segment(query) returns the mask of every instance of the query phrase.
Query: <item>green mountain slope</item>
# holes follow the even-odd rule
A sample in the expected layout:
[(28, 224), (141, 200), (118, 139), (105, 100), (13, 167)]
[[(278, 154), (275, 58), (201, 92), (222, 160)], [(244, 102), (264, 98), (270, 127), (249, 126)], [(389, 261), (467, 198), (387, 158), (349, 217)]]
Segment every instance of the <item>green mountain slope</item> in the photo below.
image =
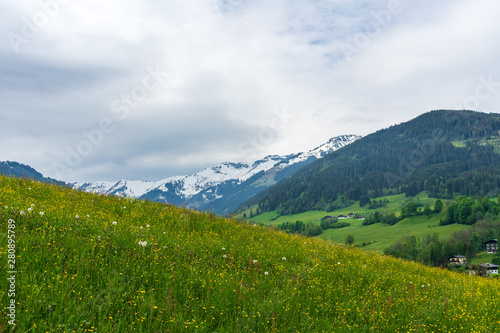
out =
[(49, 178), (45, 177), (40, 173), (31, 167), (20, 163), (9, 161), (4, 162), (0, 161), (0, 174), (7, 176), (12, 176), (20, 178), (26, 178), (35, 180), (47, 183), (51, 183), (61, 185), (66, 185), (64, 182)]
[(424, 114), (408, 122), (373, 133), (305, 167), (247, 203), (246, 207), (257, 204), (261, 213), (276, 210), (282, 215), (292, 214), (314, 209), (330, 210), (367, 196), (372, 198), (393, 194), (405, 193), (409, 197), (425, 190), (432, 198), (451, 198), (460, 194), (471, 196), (482, 195), (497, 196), (500, 192), (500, 156), (498, 145), (500, 138), (500, 114), (490, 114), (467, 111), (452, 111), (440, 110)]
[[(0, 320), (0, 331), (33, 332), (355, 332), (400, 332), (404, 331), (491, 332), (496, 330), (500, 319), (500, 288), (499, 281), (450, 272), (351, 248), (331, 245), (325, 241), (280, 233), (269, 229), (163, 204), (86, 193), (32, 181), (0, 176), (0, 267), (3, 277), (0, 281), (0, 299), (4, 313)], [(17, 325), (14, 330), (9, 322)]]

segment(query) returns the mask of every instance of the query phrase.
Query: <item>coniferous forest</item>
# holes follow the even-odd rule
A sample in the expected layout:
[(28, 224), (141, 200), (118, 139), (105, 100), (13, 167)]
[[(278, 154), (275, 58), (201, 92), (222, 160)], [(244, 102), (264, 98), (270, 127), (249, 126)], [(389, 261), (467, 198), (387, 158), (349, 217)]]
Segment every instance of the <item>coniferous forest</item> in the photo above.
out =
[(460, 195), (496, 197), (500, 192), (500, 114), (491, 114), (468, 111), (457, 111), (439, 110), (426, 113), (410, 121), (375, 132), (301, 169), (295, 174), (255, 197), (244, 205), (258, 204), (258, 211), (263, 212), (277, 209), (281, 215), (294, 214), (313, 209), (331, 210), (346, 206), (357, 200), (395, 194), (404, 193), (408, 196), (413, 196), (422, 191), (426, 191), (430, 197), (446, 199), (456, 198)]

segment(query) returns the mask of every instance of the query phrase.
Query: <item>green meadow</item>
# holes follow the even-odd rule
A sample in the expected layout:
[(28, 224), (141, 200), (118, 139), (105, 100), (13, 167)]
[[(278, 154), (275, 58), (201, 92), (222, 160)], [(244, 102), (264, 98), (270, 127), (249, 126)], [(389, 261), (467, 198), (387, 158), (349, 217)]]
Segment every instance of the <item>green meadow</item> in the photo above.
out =
[(438, 234), (441, 239), (450, 235), (454, 232), (470, 228), (471, 226), (455, 224), (443, 226), (438, 226), (441, 213), (429, 216), (418, 216), (407, 218), (392, 226), (382, 223), (378, 223), (366, 226), (361, 225), (363, 221), (357, 220), (345, 220), (350, 222), (351, 226), (340, 229), (328, 229), (321, 236), (317, 236), (323, 239), (343, 243), (348, 235), (350, 234), (355, 236), (354, 244), (360, 245), (372, 243), (365, 247), (370, 249), (382, 251), (395, 242), (399, 240), (403, 236), (413, 235), (417, 237), (422, 237), (428, 234)]
[[(353, 247), (336, 245), (322, 239), (291, 235), (254, 224), (164, 204), (85, 193), (32, 181), (0, 176), (0, 270), (0, 302), (2, 309), (0, 332), (451, 332), (494, 332), (500, 323), (500, 302), (492, 301), (500, 297), (499, 280), (466, 275), (398, 259)], [(6, 279), (12, 276), (14, 270), (15, 282)]]
[[(397, 241), (403, 236), (413, 235), (417, 237), (421, 237), (427, 234), (438, 234), (440, 238), (444, 238), (450, 235), (454, 232), (470, 228), (470, 226), (455, 224), (443, 226), (439, 226), (440, 219), (444, 218), (444, 214), (433, 214), (428, 216), (415, 216), (406, 218), (392, 226), (386, 224), (380, 223), (364, 226), (362, 220), (350, 219), (342, 220), (351, 224), (350, 226), (339, 229), (327, 229), (324, 233), (316, 237), (329, 241), (340, 243), (344, 243), (347, 235), (354, 235), (355, 239), (354, 244), (359, 245), (372, 250), (382, 251)], [(375, 209), (369, 209), (367, 205), (360, 207), (358, 201), (347, 207), (329, 212), (314, 210), (292, 215), (280, 216), (277, 211), (268, 212), (253, 217), (250, 221), (276, 226), (285, 222), (290, 222), (301, 221), (306, 224), (310, 222), (319, 224), (321, 218), (327, 215), (338, 216), (353, 213), (359, 216), (367, 216), (376, 211), (387, 213), (393, 212), (399, 216), (402, 207), (408, 202), (408, 198), (403, 194), (375, 198), (375, 200), (387, 200), (388, 202), (385, 206)], [(425, 205), (433, 206), (436, 199), (427, 197), (429, 196), (424, 192), (422, 192), (410, 199)]]

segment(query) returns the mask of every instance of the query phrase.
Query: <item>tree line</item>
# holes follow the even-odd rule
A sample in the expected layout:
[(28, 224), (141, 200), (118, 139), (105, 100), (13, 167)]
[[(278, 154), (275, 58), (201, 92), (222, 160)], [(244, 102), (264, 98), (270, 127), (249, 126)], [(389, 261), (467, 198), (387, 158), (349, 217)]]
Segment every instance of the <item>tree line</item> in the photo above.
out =
[[(428, 265), (446, 267), (449, 263), (449, 259), (454, 255), (463, 255), (467, 257), (468, 263), (478, 253), (484, 250), (484, 243), (493, 238), (500, 238), (500, 222), (489, 219), (485, 219), (478, 222), (470, 229), (455, 232), (450, 236), (441, 240), (437, 234), (432, 235), (428, 234), (421, 238), (413, 236), (404, 236), (388, 248), (385, 253), (389, 255), (409, 260), (421, 262)], [(498, 259), (493, 261), (500, 263), (500, 256)]]
[[(473, 196), (496, 196), (500, 194), (500, 157), (498, 144), (500, 125), (500, 117), (496, 115), (471, 112), (435, 111), (423, 115), (409, 122), (382, 130), (367, 136), (349, 145), (310, 164), (253, 199), (262, 212), (278, 209), (279, 215), (289, 215), (315, 209), (327, 211), (345, 207), (358, 200), (364, 203), (371, 198), (404, 193), (409, 197), (426, 190), (430, 197), (452, 199), (460, 195)], [(457, 140), (463, 144), (456, 145)]]
[[(418, 238), (414, 236), (405, 236), (386, 250), (387, 254), (405, 259), (419, 261), (430, 265), (439, 266), (443, 266), (447, 264), (450, 257), (457, 254), (465, 255), (469, 260), (479, 252), (484, 251), (484, 243), (494, 238), (500, 239), (500, 195), (496, 201), (486, 197), (477, 197), (476, 199), (464, 196), (459, 196), (457, 200), (446, 207), (445, 216), (440, 222), (440, 225), (446, 225), (454, 223), (472, 225), (472, 228), (453, 233), (450, 237), (440, 240), (437, 234), (432, 235), (427, 235), (422, 238)], [(495, 258), (493, 263), (500, 263), (500, 252)], [(432, 212), (438, 212), (439, 208), (442, 204), (438, 205), (436, 210), (436, 203)]]
[(336, 229), (345, 227), (350, 226), (350, 223), (342, 221), (338, 221), (338, 217), (331, 217), (329, 218), (322, 219), (319, 225), (313, 222), (309, 222), (307, 225), (303, 222), (298, 220), (294, 223), (290, 222), (284, 222), (278, 225), (276, 229), (284, 231), (288, 233), (301, 234), (305, 236), (312, 237), (318, 236), (328, 229)]

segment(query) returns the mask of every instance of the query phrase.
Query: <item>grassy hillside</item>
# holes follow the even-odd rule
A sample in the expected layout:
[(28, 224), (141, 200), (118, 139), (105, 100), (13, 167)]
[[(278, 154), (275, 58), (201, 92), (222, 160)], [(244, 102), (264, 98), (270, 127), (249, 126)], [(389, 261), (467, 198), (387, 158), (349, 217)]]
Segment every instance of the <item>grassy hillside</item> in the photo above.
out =
[[(268, 229), (162, 204), (88, 194), (30, 181), (0, 177), (0, 266), (3, 277), (0, 281), (0, 301), (4, 309), (0, 324), (0, 332), (327, 332), (386, 332), (405, 331), (434, 332), (495, 331), (500, 321), (500, 303), (495, 301), (500, 295), (498, 280), (468, 276), (351, 248), (332, 245), (320, 239), (311, 239), (279, 233)], [(8, 225), (15, 234), (15, 263), (8, 267)], [(8, 325), (8, 304), (15, 298), (16, 329)], [(15, 297), (9, 295), (8, 271), (16, 269)]]
[[(297, 220), (305, 221), (303, 222), (313, 221), (323, 217), (326, 215), (333, 215), (337, 216), (341, 214), (346, 215), (350, 213), (354, 213), (361, 216), (366, 216), (376, 211), (383, 212), (394, 212), (398, 215), (408, 199), (404, 193), (402, 194), (392, 195), (374, 198), (373, 200), (388, 200), (386, 206), (375, 209), (369, 209), (368, 205), (361, 207), (359, 205), (359, 201), (354, 201), (352, 205), (341, 209), (337, 209), (330, 212), (327, 212), (323, 210), (312, 210), (301, 213), (286, 215), (279, 215), (277, 210), (263, 213), (252, 217), (251, 220), (260, 223), (268, 223), (275, 225), (285, 222), (294, 222)], [(422, 205), (428, 204), (432, 207), (436, 199), (434, 198), (430, 198), (426, 192), (421, 192), (409, 199), (422, 203)], [(251, 214), (251, 212), (256, 212), (257, 206), (255, 205), (242, 211), (238, 215), (240, 218), (244, 213), (248, 218)]]
[(340, 229), (328, 229), (321, 236), (317, 236), (323, 239), (343, 243), (349, 234), (354, 235), (355, 239), (354, 243), (360, 245), (364, 243), (371, 243), (366, 247), (373, 250), (378, 250), (382, 251), (395, 242), (401, 239), (402, 236), (406, 236), (413, 235), (417, 237), (421, 237), (427, 234), (438, 234), (441, 239), (452, 234), (454, 232), (470, 228), (471, 226), (455, 224), (444, 226), (438, 226), (440, 215), (432, 216), (418, 216), (407, 218), (392, 226), (382, 223), (378, 223), (367, 226), (361, 226), (362, 221), (354, 220), (348, 220), (351, 226)]
[[(382, 251), (397, 241), (403, 236), (413, 235), (419, 237), (429, 234), (438, 234), (441, 239), (450, 235), (454, 232), (470, 228), (470, 226), (466, 225), (455, 224), (443, 226), (439, 226), (440, 219), (444, 219), (444, 214), (434, 214), (429, 216), (415, 216), (406, 218), (392, 226), (387, 224), (379, 223), (368, 225), (362, 225), (363, 220), (349, 219), (344, 221), (351, 223), (351, 226), (339, 229), (328, 229), (317, 238), (338, 243), (343, 243), (348, 235), (355, 235), (355, 244), (359, 245), (368, 244), (365, 248)], [(350, 213), (354, 213), (360, 216), (367, 216), (376, 211), (389, 213), (394, 212), (397, 216), (408, 199), (404, 194), (395, 195), (375, 198), (375, 200), (385, 200), (389, 201), (385, 207), (374, 209), (369, 209), (367, 205), (363, 207), (359, 207), (359, 200), (348, 207), (330, 212), (316, 210), (285, 216), (279, 216), (276, 211), (268, 212), (255, 216), (251, 220), (256, 223), (262, 223), (276, 226), (285, 222), (294, 222), (298, 220), (307, 223), (312, 222), (319, 224), (321, 218), (327, 215), (346, 215)], [(432, 208), (436, 199), (427, 197), (429, 196), (424, 192), (420, 193), (411, 199), (424, 205), (427, 204)], [(248, 209), (245, 213), (250, 214)]]

